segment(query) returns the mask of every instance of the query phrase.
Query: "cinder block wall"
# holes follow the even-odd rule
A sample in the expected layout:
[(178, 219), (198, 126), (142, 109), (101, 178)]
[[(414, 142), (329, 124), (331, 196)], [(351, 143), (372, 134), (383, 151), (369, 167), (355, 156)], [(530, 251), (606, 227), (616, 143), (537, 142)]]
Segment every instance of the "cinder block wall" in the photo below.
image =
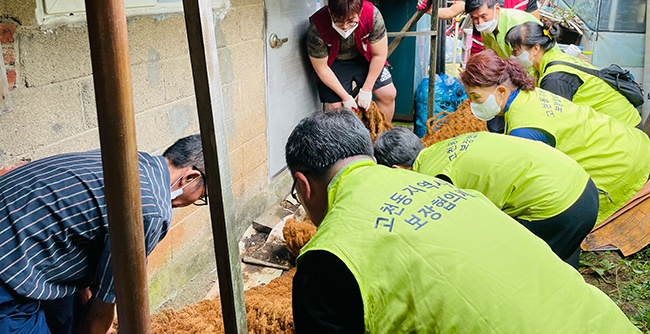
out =
[[(36, 159), (55, 154), (99, 148), (96, 111), (87, 29), (85, 23), (63, 24), (52, 27), (39, 27), (34, 16), (35, 5), (23, 0), (2, 0), (0, 4), (3, 15), (0, 34), (7, 74), (10, 81), (12, 109), (0, 113), (0, 167), (14, 165), (25, 159)], [(268, 182), (265, 95), (264, 52), (264, 20), (262, 0), (233, 0), (215, 11), (219, 61), (226, 114), (227, 143), (219, 143), (228, 147), (227, 160), (232, 183), (232, 198), (226, 198), (226, 205), (234, 205), (236, 218), (229, 234), (239, 238), (254, 218), (285, 195), (285, 180)], [(184, 18), (179, 14), (133, 17), (128, 19), (130, 56), (139, 150), (159, 153), (179, 138), (199, 131)], [(163, 307), (176, 307), (199, 300), (215, 281), (215, 264), (208, 208), (189, 207), (175, 210), (171, 231), (148, 259), (151, 310)]]

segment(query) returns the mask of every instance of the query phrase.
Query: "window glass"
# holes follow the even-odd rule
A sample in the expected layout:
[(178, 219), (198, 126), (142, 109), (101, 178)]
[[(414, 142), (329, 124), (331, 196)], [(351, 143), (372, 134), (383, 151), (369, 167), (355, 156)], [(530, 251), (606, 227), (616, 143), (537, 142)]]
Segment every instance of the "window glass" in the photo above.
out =
[[(560, 0), (559, 6), (572, 9), (580, 18), (585, 24), (589, 28), (593, 30), (619, 32), (630, 32), (641, 33), (645, 32), (645, 24), (646, 0)], [(599, 1), (600, 3), (600, 14), (599, 11)]]
[(646, 0), (602, 0), (602, 4), (598, 29), (600, 31), (631, 32), (637, 32), (641, 33), (645, 32), (645, 24)]
[(581, 1), (572, 1), (575, 3), (570, 6), (578, 17), (582, 20), (587, 27), (593, 30), (597, 30), (597, 26), (598, 6), (599, 0), (583, 0)]

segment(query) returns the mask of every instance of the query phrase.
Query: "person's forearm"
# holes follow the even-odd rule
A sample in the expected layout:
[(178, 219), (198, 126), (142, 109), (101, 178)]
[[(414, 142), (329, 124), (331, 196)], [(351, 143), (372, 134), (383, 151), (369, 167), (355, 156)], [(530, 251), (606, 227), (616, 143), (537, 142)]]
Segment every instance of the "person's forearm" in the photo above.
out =
[(381, 39), (376, 42), (371, 44), (372, 57), (369, 65), (369, 69), (368, 74), (365, 81), (361, 88), (365, 91), (373, 92), (372, 91), (375, 83), (380, 74), (385, 66), (386, 60), (388, 56), (388, 39), (385, 34)]
[(444, 8), (439, 8), (438, 13), (438, 18), (444, 20), (452, 19), (453, 18), (458, 15), (463, 13), (464, 11), (465, 2), (461, 1), (457, 1), (456, 3), (452, 4), (452, 6)]
[(368, 74), (364, 83), (361, 89), (372, 92), (375, 83), (380, 74), (384, 67), (386, 60), (386, 56), (373, 56), (370, 62)]
[(338, 95), (343, 101), (347, 99), (350, 95), (344, 88), (341, 84), (339, 80), (331, 69), (332, 68), (326, 67), (328, 68), (316, 72), (323, 83)]
[(81, 333), (100, 334), (105, 334), (110, 328), (112, 324), (114, 316), (114, 304), (106, 303), (96, 298), (91, 298), (88, 302), (82, 315), (77, 327), (77, 332)]

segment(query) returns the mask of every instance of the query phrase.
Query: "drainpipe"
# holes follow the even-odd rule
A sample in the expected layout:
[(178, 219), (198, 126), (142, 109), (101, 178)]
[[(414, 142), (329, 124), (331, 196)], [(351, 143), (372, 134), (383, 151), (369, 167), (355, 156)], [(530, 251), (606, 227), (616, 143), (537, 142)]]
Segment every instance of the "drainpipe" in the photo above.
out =
[(109, 226), (109, 236), (120, 327), (120, 331), (126, 333), (150, 333), (150, 322), (142, 214), (134, 112), (133, 106), (125, 7), (123, 0), (85, 0), (98, 120), (105, 187), (105, 192)]

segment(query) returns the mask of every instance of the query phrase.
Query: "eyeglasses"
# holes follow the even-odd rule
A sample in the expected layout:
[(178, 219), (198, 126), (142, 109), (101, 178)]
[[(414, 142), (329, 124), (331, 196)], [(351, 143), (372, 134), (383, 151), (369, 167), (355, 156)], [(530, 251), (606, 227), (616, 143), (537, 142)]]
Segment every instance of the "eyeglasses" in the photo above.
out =
[(338, 27), (341, 28), (347, 27), (346, 26), (351, 28), (356, 27), (359, 23), (359, 21), (357, 20), (350, 20), (344, 21), (335, 20), (331, 21)]
[(299, 204), (301, 204), (301, 203), (297, 195), (296, 188), (296, 181), (295, 178), (292, 186), (291, 191), (290, 193), (293, 199)]
[(203, 190), (202, 194), (197, 201), (194, 202), (193, 205), (198, 206), (203, 206), (208, 205), (207, 185), (207, 181), (206, 176), (202, 171), (195, 166), (192, 166), (192, 168), (200, 173), (203, 183)]

